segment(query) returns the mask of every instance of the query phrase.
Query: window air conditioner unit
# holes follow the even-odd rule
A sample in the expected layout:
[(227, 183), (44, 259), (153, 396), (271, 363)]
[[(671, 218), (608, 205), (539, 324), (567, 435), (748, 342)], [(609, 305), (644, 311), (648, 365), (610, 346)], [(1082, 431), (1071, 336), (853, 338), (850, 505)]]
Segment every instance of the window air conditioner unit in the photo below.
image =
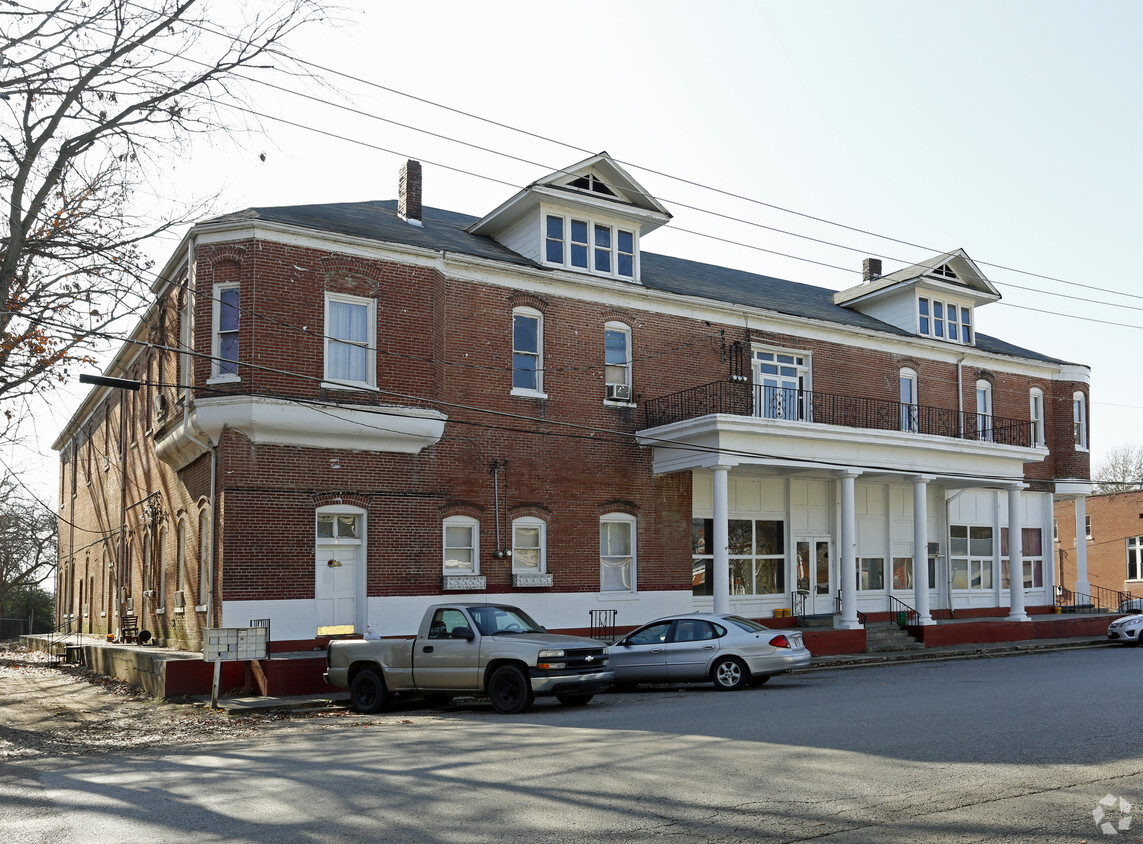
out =
[(935, 557), (940, 555), (940, 542), (929, 542), (927, 547), (928, 551), (928, 556)]
[(186, 601), (184, 591), (178, 590), (173, 593), (174, 607), (185, 607)]
[(631, 389), (630, 385), (624, 384), (606, 384), (606, 397), (608, 400), (621, 401), (629, 401), (631, 398)]

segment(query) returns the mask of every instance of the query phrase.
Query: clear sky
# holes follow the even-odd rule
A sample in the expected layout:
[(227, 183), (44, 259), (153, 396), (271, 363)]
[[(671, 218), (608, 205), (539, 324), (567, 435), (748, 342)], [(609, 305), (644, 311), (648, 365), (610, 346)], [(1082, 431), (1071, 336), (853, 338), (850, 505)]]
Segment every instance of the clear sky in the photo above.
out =
[[(886, 272), (953, 248), (964, 248), (1000, 290), (1004, 300), (977, 311), (978, 330), (1047, 354), (1092, 366), (1092, 453), (1096, 463), (1113, 445), (1143, 445), (1143, 398), (1135, 353), (1143, 336), (1143, 285), (1133, 251), (1139, 236), (1143, 131), (1143, 2), (1035, 0), (720, 2), (392, 2), (343, 0), (339, 26), (312, 26), (291, 43), (300, 57), (364, 82), (326, 72), (327, 88), (262, 69), (254, 74), (315, 99), (248, 84), (250, 108), (309, 128), (261, 118), (261, 129), (199, 145), (168, 163), (154, 180), (154, 194), (193, 203), (218, 191), (217, 212), (255, 206), (394, 198), (399, 166), (408, 156), (424, 161), (424, 204), (481, 216), (533, 179), (606, 149), (674, 213), (673, 224), (644, 239), (643, 248), (837, 289), (856, 283), (863, 256), (883, 256)], [(77, 390), (56, 396), (28, 431), (33, 452), (20, 458), (46, 500), (55, 501), (55, 456), (49, 446), (78, 403)], [(161, 263), (175, 246), (169, 240), (152, 248)]]

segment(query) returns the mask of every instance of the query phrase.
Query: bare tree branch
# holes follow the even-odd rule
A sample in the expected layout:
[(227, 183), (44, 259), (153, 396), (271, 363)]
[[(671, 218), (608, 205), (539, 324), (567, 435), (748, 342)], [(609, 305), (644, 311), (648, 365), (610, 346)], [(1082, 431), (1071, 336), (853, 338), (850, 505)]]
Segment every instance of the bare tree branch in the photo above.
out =
[(272, 50), (276, 66), (295, 73), (285, 42), (299, 27), (325, 18), (320, 0), (264, 0), (241, 4), (195, 0), (61, 0), (38, 8), (33, 0), (0, 0), (0, 260), (0, 402), (41, 392), (64, 378), (69, 366), (89, 359), (99, 340), (125, 316), (138, 312), (148, 293), (152, 265), (143, 248), (148, 239), (195, 220), (195, 212), (183, 209), (156, 220), (137, 213), (133, 199), (145, 179), (197, 134), (233, 131), (236, 118), (226, 118), (225, 106), (245, 103), (241, 70), (264, 61)]

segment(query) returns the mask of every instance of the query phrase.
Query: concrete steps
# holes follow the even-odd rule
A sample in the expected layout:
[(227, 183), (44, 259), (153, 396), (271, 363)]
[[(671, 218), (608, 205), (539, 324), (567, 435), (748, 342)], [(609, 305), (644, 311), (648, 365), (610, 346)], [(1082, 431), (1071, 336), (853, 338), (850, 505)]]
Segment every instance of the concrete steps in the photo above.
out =
[(916, 650), (924, 649), (925, 645), (915, 639), (904, 629), (892, 622), (866, 624), (866, 652), (872, 653), (893, 651)]

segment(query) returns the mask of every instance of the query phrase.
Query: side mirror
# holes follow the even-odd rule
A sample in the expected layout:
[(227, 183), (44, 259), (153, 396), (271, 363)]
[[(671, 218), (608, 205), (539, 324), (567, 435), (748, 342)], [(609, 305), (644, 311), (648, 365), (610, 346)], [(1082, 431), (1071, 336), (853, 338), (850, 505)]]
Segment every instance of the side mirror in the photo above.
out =
[(627, 639), (623, 639), (616, 643), (624, 647), (631, 647), (631, 642)]
[(470, 641), (472, 641), (475, 637), (471, 628), (464, 626), (459, 626), (452, 629), (450, 636), (454, 639), (464, 639)]

